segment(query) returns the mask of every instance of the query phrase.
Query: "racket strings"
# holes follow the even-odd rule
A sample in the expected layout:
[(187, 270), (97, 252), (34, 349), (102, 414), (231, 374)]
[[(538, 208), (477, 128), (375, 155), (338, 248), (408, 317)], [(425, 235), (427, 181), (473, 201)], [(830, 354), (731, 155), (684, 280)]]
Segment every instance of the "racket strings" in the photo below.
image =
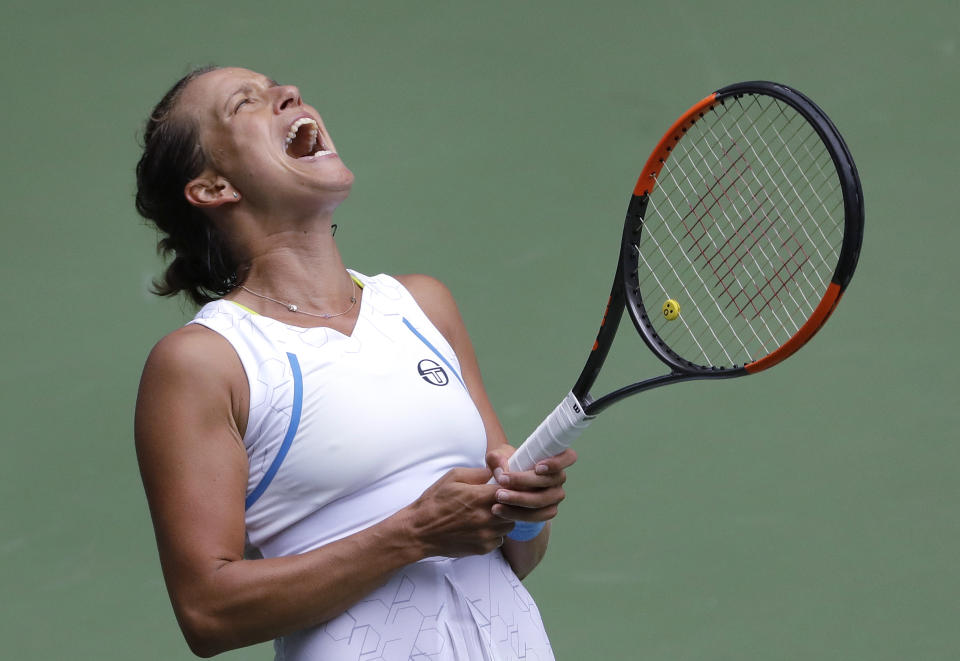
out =
[[(716, 272), (717, 280), (729, 302), (724, 307), (724, 321), (730, 324), (725, 312), (736, 303), (736, 295), (731, 293), (731, 286), (736, 291), (745, 292), (748, 288), (743, 280), (749, 279), (756, 287), (756, 279), (753, 275), (754, 271), (761, 272), (763, 268), (756, 252), (768, 263), (772, 263), (760, 243), (762, 223), (769, 218), (761, 209), (754, 209), (738, 224), (721, 204), (722, 198), (711, 188), (710, 193), (713, 197), (726, 225), (731, 230), (721, 246), (711, 233), (710, 238), (711, 247), (719, 256), (726, 247), (728, 253), (722, 260)], [(738, 256), (741, 252), (749, 257), (752, 262), (753, 270), (748, 262), (742, 262), (743, 269), (737, 269), (738, 262), (729, 258)], [(745, 350), (750, 351), (731, 326), (731, 334)], [(737, 179), (733, 179), (731, 185), (722, 192), (725, 197), (729, 197), (730, 191), (735, 189)], [(754, 337), (761, 345), (765, 344), (755, 329), (750, 327)], [(706, 180), (696, 167), (696, 160), (691, 159), (691, 163), (700, 178)], [(706, 235), (709, 226), (698, 219)], [(703, 259), (707, 260), (705, 252), (698, 244)], [(773, 332), (764, 324), (767, 333), (773, 338)], [(743, 314), (743, 309), (736, 305), (738, 314)], [(693, 145), (701, 159), (704, 155)], [(714, 219), (717, 223), (716, 228), (722, 227), (718, 219)], [(742, 199), (742, 193), (737, 190), (736, 194)], [(684, 185), (691, 185), (689, 177)], [(689, 265), (693, 267), (695, 262), (691, 261)], [(705, 318), (703, 323), (709, 323)]]
[[(806, 174), (810, 164), (816, 166), (819, 172), (823, 171), (816, 158), (807, 163), (800, 163), (794, 153), (802, 147), (810, 154), (808, 142), (813, 139), (822, 148), (818, 135), (812, 130), (808, 130), (801, 142), (792, 149), (789, 141), (785, 139), (775, 123), (771, 123), (770, 130), (779, 140), (778, 148), (771, 147), (763, 132), (757, 131), (756, 140), (748, 143), (771, 181), (777, 184), (774, 189), (780, 196), (785, 208), (794, 211), (795, 223), (791, 226), (802, 232), (806, 241), (797, 245), (802, 250), (804, 245), (814, 248), (820, 260), (820, 265), (832, 270), (838, 256), (838, 245), (833, 247), (831, 254), (825, 257), (820, 249), (821, 245), (830, 246), (829, 241), (815, 213), (810, 209), (804, 196), (798, 188), (802, 188), (818, 201), (821, 207), (825, 207), (819, 191), (823, 187), (823, 183), (814, 184)], [(818, 228), (822, 241), (814, 240), (807, 231), (812, 227)], [(835, 199), (842, 203), (842, 195), (839, 195), (839, 179), (834, 175), (833, 188), (838, 194)], [(792, 118), (802, 127), (809, 127), (798, 113), (792, 112)], [(761, 153), (756, 150), (757, 141), (763, 145), (767, 153)], [(784, 156), (792, 162), (792, 167), (784, 165), (781, 160)], [(801, 206), (802, 214), (794, 209), (794, 201)], [(771, 173), (769, 163), (776, 165), (776, 171)], [(779, 105), (781, 115), (788, 106)], [(774, 225), (773, 229), (780, 239), (778, 226)], [(748, 141), (751, 136), (741, 133), (743, 139)], [(785, 183), (789, 190), (786, 194), (781, 182)], [(824, 148), (823, 153), (829, 162), (829, 155)], [(793, 193), (793, 199), (789, 198), (788, 193)], [(832, 212), (827, 209), (827, 218)], [(798, 182), (797, 178), (802, 178), (804, 182)], [(814, 222), (803, 222), (811, 218)], [(833, 210), (840, 208), (838, 203)], [(813, 283), (808, 280), (808, 284), (812, 287)], [(803, 188), (799, 183), (807, 184)], [(804, 259), (810, 258), (804, 253)]]
[[(723, 286), (725, 294), (731, 298), (728, 306), (736, 303), (736, 297), (730, 293), (730, 288), (725, 282), (728, 276), (735, 279), (742, 293), (747, 288), (741, 281), (736, 271), (737, 262), (728, 257), (737, 257), (742, 251), (751, 258), (758, 272), (762, 270), (761, 261), (772, 264), (772, 260), (767, 254), (760, 242), (764, 223), (770, 224), (770, 219), (763, 209), (763, 203), (770, 201), (762, 192), (758, 200), (761, 204), (752, 208), (737, 186), (745, 171), (737, 166), (744, 161), (742, 154), (735, 159), (730, 159), (732, 169), (736, 169), (737, 176), (731, 179), (729, 186), (722, 192), (729, 199), (732, 191), (737, 195), (745, 208), (750, 208), (750, 213), (744, 216), (743, 221), (738, 224), (730, 216), (728, 210), (722, 205), (723, 199), (717, 195), (713, 189), (709, 191), (714, 199), (715, 205), (720, 211), (726, 223), (733, 231), (726, 239), (723, 246), (713, 245), (718, 254), (722, 254), (725, 247), (728, 251), (722, 262), (722, 272), (718, 273), (718, 280)], [(691, 146), (701, 161), (706, 157), (695, 143)], [(705, 181), (705, 176), (697, 169), (698, 176)], [(760, 253), (762, 260), (757, 258), (754, 248)], [(696, 160), (691, 159), (691, 165), (696, 169)], [(753, 272), (749, 269), (744, 269), (747, 276)], [(743, 309), (738, 305), (738, 312), (743, 314)], [(688, 178), (686, 185), (692, 185)]]
[[(718, 279), (722, 282), (724, 281), (723, 274), (719, 274), (722, 276)], [(718, 200), (721, 198), (715, 194), (714, 193), (714, 198)], [(715, 247), (717, 244), (717, 242), (715, 240), (711, 240)], [(738, 172), (741, 172), (742, 174), (742, 169), (741, 171), (738, 167)], [(741, 314), (743, 311), (742, 307), (740, 310)], [(729, 288), (727, 288), (727, 293), (729, 293)], [(725, 190), (729, 191), (731, 189), (729, 188)], [(694, 163), (696, 163), (696, 160), (693, 160)], [(784, 170), (784, 168), (781, 168), (781, 170)], [(730, 194), (728, 193), (727, 193), (728, 195)], [(770, 280), (773, 281), (773, 279)], [(742, 287), (741, 287), (742, 289), (744, 288)], [(760, 287), (756, 288), (759, 289), (759, 288)]]
[[(705, 209), (707, 215), (712, 214), (712, 207), (717, 207), (734, 232), (724, 243), (732, 247), (730, 254), (736, 256), (745, 242), (750, 241), (748, 248), (757, 246), (766, 261), (770, 261), (762, 246), (758, 245), (759, 237), (755, 234), (760, 224), (766, 217), (762, 208), (751, 210), (751, 213), (745, 215), (742, 223), (738, 225), (734, 223), (726, 209), (722, 205), (723, 200), (714, 187), (708, 187), (707, 194), (713, 198), (714, 204)], [(730, 169), (736, 169), (737, 176), (731, 179), (730, 185), (722, 191), (723, 196), (729, 197), (732, 190), (738, 195), (745, 206), (749, 206), (740, 190), (735, 186), (744, 173), (737, 163), (742, 160), (742, 155), (735, 159), (730, 159), (730, 167), (724, 174), (729, 175)], [(686, 151), (683, 158), (688, 159), (692, 168), (696, 171), (699, 179), (705, 182), (707, 178), (696, 165), (698, 161), (703, 162), (706, 156), (696, 143), (692, 143), (692, 150), (696, 152), (696, 158), (687, 158), (691, 155)], [(694, 237), (695, 246), (699, 249), (703, 258), (708, 259), (703, 247), (699, 245), (700, 236), (709, 235), (708, 228), (702, 216), (698, 221), (699, 228), (688, 231), (688, 236), (697, 231), (701, 234)], [(727, 267), (724, 273), (718, 273), (718, 279), (723, 285), (727, 276), (738, 277), (733, 268), (737, 263), (723, 257), (720, 268)], [(686, 173), (684, 186), (697, 186)], [(752, 251), (747, 253), (754, 258), (754, 263), (759, 269), (760, 265)], [(711, 239), (714, 249), (720, 252), (720, 248), (715, 241)], [(730, 243), (739, 236), (740, 243)], [(713, 157), (719, 160), (709, 144)], [(737, 279), (742, 291), (745, 286)], [(729, 287), (724, 285), (725, 292), (729, 294)], [(674, 205), (673, 213), (679, 213)], [(755, 221), (754, 225), (750, 226), (751, 221)], [(695, 206), (691, 211), (697, 211)], [(718, 182), (723, 180), (718, 178)]]
[(829, 153), (813, 126), (791, 106), (771, 97), (753, 94), (726, 101), (691, 127), (663, 166), (650, 199), (637, 247), (639, 288), (647, 310), (655, 313), (666, 299), (678, 299), (682, 312), (674, 323), (651, 313), (655, 331), (677, 353), (690, 361), (712, 366), (737, 366), (769, 354), (796, 333), (819, 302), (836, 264), (842, 239), (843, 203), (839, 179)]
[[(775, 164), (778, 172), (783, 175), (780, 179), (790, 188), (796, 199), (810, 218), (817, 218), (810, 210), (804, 198), (798, 191), (797, 187), (789, 175), (795, 172), (802, 178), (807, 185), (806, 189), (823, 207), (823, 202), (818, 192), (818, 187), (813, 184), (807, 176), (804, 168), (795, 157), (792, 150), (788, 148), (788, 141), (784, 139), (775, 126), (771, 124), (772, 133), (780, 140), (780, 148), (775, 151), (766, 141), (762, 132), (757, 132), (756, 138), (765, 148), (770, 161)], [(778, 160), (783, 154), (792, 161), (794, 167), (789, 170)], [(783, 192), (783, 188), (778, 185), (775, 189), (780, 192), (789, 209), (790, 204)], [(809, 139), (818, 137), (811, 131), (805, 141), (800, 143), (799, 147), (805, 147), (804, 142)], [(748, 141), (751, 149), (755, 149), (757, 143), (750, 143), (748, 135), (742, 134), (743, 138)], [(799, 222), (798, 226), (805, 234), (808, 226)], [(755, 152), (759, 162), (766, 168), (766, 162)], [(813, 223), (820, 230), (823, 240), (827, 240), (819, 224)], [(807, 234), (808, 243), (815, 247), (819, 244), (813, 242)], [(767, 170), (767, 174), (773, 181), (777, 178)], [(814, 159), (812, 164), (819, 166)], [(827, 261), (820, 254), (821, 260)], [(839, 189), (839, 183), (837, 179), (837, 186)]]
[[(808, 141), (817, 138), (816, 134), (812, 132), (808, 133), (806, 138), (793, 150), (787, 149), (789, 143), (774, 126), (773, 130), (780, 142), (781, 147), (774, 152), (763, 139), (762, 135), (758, 136), (770, 153), (773, 161), (778, 164), (781, 173), (787, 170), (779, 163), (778, 159), (782, 153), (793, 162), (793, 168), (789, 171), (798, 173), (807, 185), (806, 189), (818, 203), (821, 207), (825, 206), (823, 199), (819, 192), (823, 182), (814, 183), (807, 175), (808, 169), (797, 160), (795, 152), (802, 147), (807, 153), (809, 161), (817, 170), (822, 177), (824, 173), (819, 161), (815, 158), (810, 150)], [(805, 199), (799, 193), (788, 175), (784, 180), (790, 185), (797, 198), (811, 218), (818, 217), (807, 206)], [(823, 233), (821, 224), (814, 223), (815, 227), (819, 230), (824, 241), (828, 238)], [(806, 231), (807, 225), (800, 224), (800, 228)], [(820, 244), (811, 241), (811, 245), (816, 247)], [(835, 179), (837, 188), (839, 188), (839, 180)], [(832, 170), (829, 175), (835, 175)]]
[[(746, 292), (747, 288), (742, 278), (738, 276), (728, 264), (729, 259), (722, 259), (721, 267), (714, 269), (718, 281), (729, 298), (729, 303), (724, 307), (729, 308), (731, 304), (736, 303), (736, 295), (729, 293), (733, 283), (736, 284), (740, 292)], [(728, 248), (731, 243), (730, 239), (722, 242), (715, 238), (711, 232), (700, 231), (701, 236), (718, 252), (722, 252), (725, 243)], [(734, 244), (733, 254), (737, 254), (743, 245), (743, 239), (747, 238), (743, 231), (743, 224), (739, 227), (734, 225), (733, 230), (740, 233), (741, 237), (740, 245)], [(696, 242), (702, 257), (708, 259), (706, 255), (706, 248), (701, 242), (700, 237), (696, 237)], [(749, 232), (752, 244), (756, 245), (756, 237), (757, 233), (755, 229), (749, 227)], [(772, 338), (775, 336), (770, 329), (769, 325), (764, 323), (764, 328), (767, 332), (766, 334)], [(754, 331), (754, 336), (762, 345), (766, 345), (761, 335)], [(742, 315), (745, 311), (744, 304), (737, 305), (737, 312)], [(737, 342), (743, 347), (744, 340), (735, 335)], [(756, 299), (746, 301), (756, 307)], [(730, 225), (728, 213), (722, 216)], [(753, 290), (758, 292), (762, 291), (760, 286), (755, 286)], [(783, 320), (776, 315), (779, 324), (784, 324)], [(751, 244), (751, 254), (755, 253)], [(720, 310), (726, 316), (727, 312), (724, 310)], [(702, 323), (707, 324), (708, 322), (705, 318)], [(710, 333), (716, 335), (711, 327)], [(771, 261), (768, 255), (765, 259)], [(757, 278), (751, 278), (754, 283)], [(729, 189), (725, 194), (729, 196)], [(688, 232), (688, 235), (693, 234), (693, 232)], [(755, 258), (753, 262), (758, 263)], [(707, 226), (703, 226), (705, 231)], [(724, 320), (729, 322), (729, 318)], [(700, 344), (697, 349), (701, 349)], [(717, 361), (707, 361), (712, 363)]]
[[(663, 272), (666, 267), (673, 276), (673, 280), (680, 285), (684, 300), (696, 300), (696, 297), (687, 286), (688, 281), (700, 285), (694, 289), (709, 288), (700, 271), (694, 267), (694, 263), (687, 252), (683, 254), (687, 268), (679, 272), (676, 267), (677, 260), (673, 256), (681, 242), (669, 225), (663, 224), (662, 229), (668, 233), (670, 241), (654, 242), (661, 259), (656, 266), (650, 264), (645, 253), (637, 248), (639, 258), (647, 268), (647, 273), (654, 276), (663, 292), (670, 292), (669, 288), (656, 276), (656, 272)], [(715, 364), (701, 342), (697, 338), (705, 334), (712, 336), (716, 346), (720, 347), (730, 364), (735, 361), (726, 349), (726, 343), (717, 335), (713, 326), (704, 314), (704, 310), (697, 306), (692, 311), (693, 315), (687, 314), (677, 318), (682, 320), (693, 341), (697, 345), (698, 355), (702, 355), (708, 364)], [(746, 351), (747, 346), (734, 331), (733, 336)], [(729, 325), (724, 312), (720, 308), (719, 313)], [(673, 248), (668, 255), (663, 245)], [(688, 227), (684, 226), (686, 236), (691, 235)], [(682, 212), (674, 207), (674, 212), (679, 216)], [(641, 280), (641, 290), (645, 289), (643, 280)], [(669, 344), (671, 337), (663, 337)]]
[[(692, 143), (692, 150), (687, 149), (688, 145), (684, 145), (684, 151), (682, 156), (680, 157), (682, 161), (689, 161), (690, 166), (697, 172), (698, 177), (704, 184), (709, 184), (708, 180), (696, 166), (698, 161), (702, 162), (705, 156), (697, 147), (696, 143)], [(694, 236), (694, 244), (704, 259), (708, 259), (706, 256), (704, 246), (701, 246), (699, 242), (702, 237), (707, 237), (713, 248), (720, 254), (720, 247), (715, 239), (713, 239), (709, 230), (711, 226), (703, 222), (702, 216), (697, 222), (699, 236)], [(734, 224), (729, 215), (721, 205), (720, 208), (727, 223), (734, 229), (734, 233), (730, 235), (726, 242), (727, 243), (739, 234), (741, 237), (741, 243), (749, 238), (740, 232), (750, 220), (749, 215), (746, 219), (739, 227)], [(668, 176), (674, 176), (678, 171), (684, 174), (684, 180), (683, 185), (688, 186), (693, 186), (698, 185), (691, 181), (690, 175), (682, 168), (674, 167)], [(741, 291), (745, 291), (745, 286), (732, 267), (736, 264), (731, 262), (728, 271), (736, 281), (740, 287)], [(716, 194), (716, 186), (708, 186), (707, 191), (713, 198), (715, 202), (722, 202), (722, 197)], [(725, 292), (729, 295), (729, 287), (725, 282), (726, 274), (721, 274), (718, 279)], [(708, 320), (701, 314), (701, 320), (706, 328), (710, 329), (709, 332), (713, 333), (712, 327), (710, 328)], [(747, 350), (743, 340), (742, 341), (734, 331), (733, 336), (745, 350)], [(754, 336), (762, 345), (766, 344), (754, 330)], [(686, 234), (686, 238), (690, 238), (695, 232), (691, 228)], [(674, 205), (671, 210), (679, 216), (681, 213)], [(710, 356), (704, 355), (704, 356), (711, 365), (717, 361), (709, 361)], [(730, 170), (736, 163), (736, 161), (732, 161), (733, 165), (724, 173), (728, 175)], [(754, 263), (759, 270), (760, 265), (754, 256)], [(681, 244), (674, 235), (673, 238), (677, 246)], [(775, 337), (767, 326), (767, 330), (771, 337)], [(692, 267), (695, 263), (691, 260), (687, 264)], [(715, 182), (721, 182), (723, 178), (716, 178)], [(698, 342), (698, 347), (703, 355), (702, 347)], [(696, 151), (696, 158), (689, 152)], [(738, 177), (742, 175), (742, 171), (738, 169)], [(758, 239), (753, 238), (754, 245), (756, 245)], [(678, 185), (680, 184), (674, 179), (673, 184)], [(764, 218), (760, 218), (757, 222), (761, 222)], [(725, 321), (730, 322), (724, 315)], [(737, 179), (731, 180), (735, 184)], [(753, 229), (749, 233), (753, 236)], [(724, 259), (724, 263), (730, 260)], [(731, 295), (731, 303), (734, 299)], [(729, 187), (725, 193), (729, 192)], [(735, 187), (731, 184), (730, 188)], [(733, 253), (736, 254), (736, 248)], [(746, 254), (754, 254), (751, 252)], [(768, 257), (766, 261), (770, 261)]]

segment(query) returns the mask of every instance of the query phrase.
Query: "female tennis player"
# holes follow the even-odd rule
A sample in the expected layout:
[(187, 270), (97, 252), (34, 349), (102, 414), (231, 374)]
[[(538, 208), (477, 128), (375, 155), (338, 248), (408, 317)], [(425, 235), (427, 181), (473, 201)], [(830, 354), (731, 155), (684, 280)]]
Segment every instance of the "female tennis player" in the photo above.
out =
[(553, 659), (537, 608), (519, 580), (535, 567), (545, 553), (550, 523), (564, 494), (565, 469), (576, 460), (572, 450), (543, 461), (530, 471), (510, 473), (506, 462), (512, 452), (484, 389), (471, 343), (449, 291), (427, 275), (369, 276), (345, 268), (332, 234), (332, 213), (349, 194), (353, 180), (317, 110), (302, 101), (298, 90), (243, 68), (198, 69), (177, 83), (157, 105), (146, 126), (144, 151), (137, 168), (137, 209), (161, 231), (160, 248), (173, 259), (155, 289), (160, 295), (184, 294), (202, 307), (192, 322), (159, 341), (147, 360), (136, 405), (136, 445), (167, 587), (189, 648), (202, 657), (274, 638), (278, 659), (336, 661), (380, 658), (429, 659)]

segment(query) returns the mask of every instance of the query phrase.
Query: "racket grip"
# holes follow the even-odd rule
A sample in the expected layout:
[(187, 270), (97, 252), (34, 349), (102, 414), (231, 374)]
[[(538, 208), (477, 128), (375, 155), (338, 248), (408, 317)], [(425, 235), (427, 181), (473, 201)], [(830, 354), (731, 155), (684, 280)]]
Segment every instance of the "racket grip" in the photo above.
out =
[(531, 470), (539, 461), (563, 452), (589, 425), (596, 416), (589, 416), (584, 413), (583, 407), (574, 394), (570, 391), (561, 402), (541, 423), (509, 459), (509, 470), (514, 471)]

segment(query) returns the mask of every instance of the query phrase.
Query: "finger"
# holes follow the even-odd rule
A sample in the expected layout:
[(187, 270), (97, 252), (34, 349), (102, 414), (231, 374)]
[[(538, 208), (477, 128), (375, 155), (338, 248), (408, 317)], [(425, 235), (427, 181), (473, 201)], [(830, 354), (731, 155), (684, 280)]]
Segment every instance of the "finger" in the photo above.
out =
[(500, 547), (502, 547), (505, 541), (506, 537), (514, 527), (514, 521), (508, 521), (505, 529), (500, 530), (495, 533), (483, 541), (479, 553), (488, 553)]
[(494, 478), (499, 482), (500, 476), (509, 470), (509, 458), (516, 450), (511, 446), (505, 444), (490, 451), (486, 454), (486, 461), (487, 465), (493, 473)]
[(557, 505), (552, 505), (544, 508), (532, 509), (521, 507), (516, 507), (500, 504), (493, 505), (492, 511), (495, 516), (508, 520), (511, 524), (516, 521), (537, 522), (547, 521), (555, 517), (558, 513), (558, 509)]
[[(509, 533), (513, 528), (513, 523), (516, 519), (499, 515), (494, 513), (493, 509), (498, 507), (503, 508), (503, 512), (512, 511), (509, 507), (495, 504), (486, 513), (487, 518), (482, 525), (477, 526), (476, 530), (484, 529), (486, 535), (494, 537), (505, 535)], [(525, 515), (529, 515), (529, 511), (525, 511)]]
[(565, 468), (573, 464), (578, 457), (573, 449), (568, 449), (558, 455), (539, 461), (531, 471), (518, 471), (498, 475), (498, 483), (502, 486), (513, 488), (541, 488), (564, 483), (566, 479)]
[(560, 486), (534, 491), (517, 491), (502, 489), (496, 490), (495, 499), (497, 503), (509, 506), (531, 509), (539, 509), (559, 504), (565, 499), (565, 492)]
[(486, 484), (492, 478), (492, 471), (486, 468), (454, 468), (447, 473), (446, 477), (453, 481), (458, 482), (477, 485)]
[(440, 494), (441, 498), (451, 497), (452, 496), (457, 498), (466, 506), (473, 508), (478, 508), (482, 511), (491, 505), (496, 502), (496, 493), (499, 488), (497, 484), (485, 482), (482, 484), (471, 484), (459, 483), (452, 492)]
[(520, 471), (522, 472), (503, 473), (498, 481), (499, 486), (517, 490), (528, 490), (543, 489), (564, 484), (566, 480), (566, 473), (563, 471), (542, 475), (538, 475), (533, 471)]
[(515, 448), (506, 444), (503, 444), (491, 450), (486, 453), (486, 464), (492, 469), (496, 467), (507, 469), (509, 458), (515, 452)]
[(534, 472), (540, 475), (549, 474), (559, 472), (572, 465), (577, 461), (577, 454), (571, 447), (559, 454), (539, 461), (534, 468)]

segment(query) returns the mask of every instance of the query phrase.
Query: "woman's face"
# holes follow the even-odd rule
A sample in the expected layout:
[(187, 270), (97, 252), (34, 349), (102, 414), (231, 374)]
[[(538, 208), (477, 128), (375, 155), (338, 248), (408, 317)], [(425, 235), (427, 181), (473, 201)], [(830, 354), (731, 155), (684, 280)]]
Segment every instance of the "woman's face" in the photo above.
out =
[(329, 203), (337, 204), (348, 195), (354, 176), (340, 159), (331, 137), (316, 109), (303, 103), (295, 86), (282, 86), (260, 74), (239, 67), (212, 70), (190, 82), (184, 90), (177, 111), (190, 114), (198, 124), (200, 140), (212, 171), (223, 178), (249, 202), (262, 206)]

